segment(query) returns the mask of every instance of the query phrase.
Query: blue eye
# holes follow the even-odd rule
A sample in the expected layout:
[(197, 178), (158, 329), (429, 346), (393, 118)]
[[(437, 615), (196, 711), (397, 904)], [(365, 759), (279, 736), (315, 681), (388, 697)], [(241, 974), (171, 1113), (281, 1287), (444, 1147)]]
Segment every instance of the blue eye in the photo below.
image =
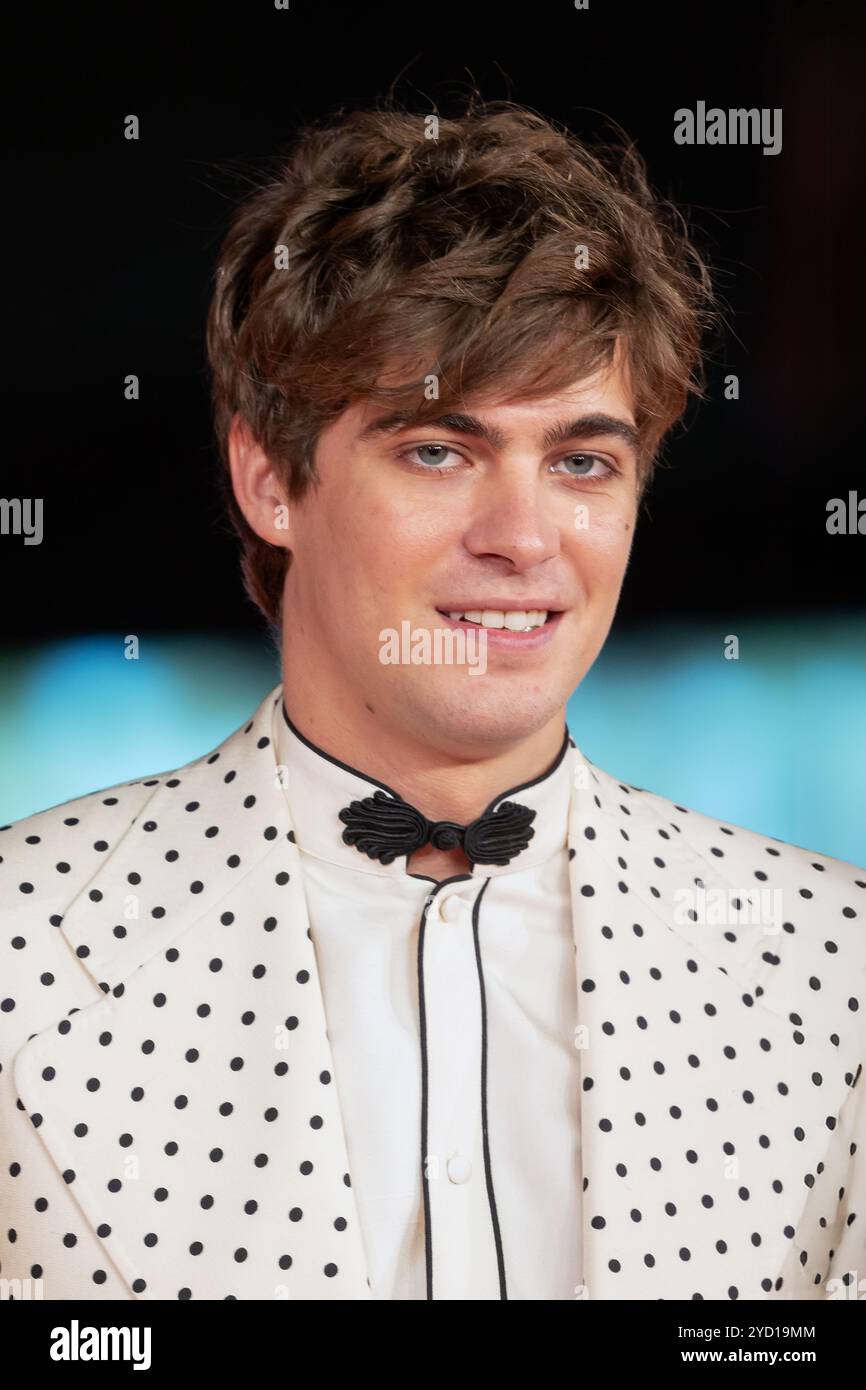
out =
[[(444, 456), (450, 452), (447, 446), (435, 444), (423, 444), (419, 446), (415, 446), (419, 455), (419, 461), (423, 464), (437, 465), (441, 463)], [(436, 455), (433, 459), (423, 457), (423, 450)]]
[[(588, 453), (574, 453), (560, 461), (566, 463), (576, 460), (582, 465), (589, 465), (600, 464), (606, 471), (598, 476), (600, 480), (610, 475), (615, 471), (612, 465), (608, 464), (604, 459), (597, 455)], [(571, 471), (569, 476), (580, 477), (590, 477), (591, 473), (582, 471)]]
[[(455, 451), (448, 446), (436, 443), (421, 443), (423, 444), (412, 446), (398, 457), (419, 468), (428, 471), (442, 471), (443, 458)], [(422, 458), (418, 459), (411, 457), (415, 454), (421, 455), (424, 450), (437, 456), (431, 459)]]
[[(451, 446), (435, 442), (426, 442), (408, 447), (396, 457), (416, 471), (441, 474), (459, 469), (463, 456)], [(587, 452), (575, 452), (549, 466), (551, 471), (579, 480), (600, 483), (620, 474), (620, 470), (616, 465), (599, 455)], [(561, 469), (562, 464), (569, 465), (576, 462), (576, 468), (568, 467)], [(456, 461), (448, 463), (449, 456), (453, 456)]]

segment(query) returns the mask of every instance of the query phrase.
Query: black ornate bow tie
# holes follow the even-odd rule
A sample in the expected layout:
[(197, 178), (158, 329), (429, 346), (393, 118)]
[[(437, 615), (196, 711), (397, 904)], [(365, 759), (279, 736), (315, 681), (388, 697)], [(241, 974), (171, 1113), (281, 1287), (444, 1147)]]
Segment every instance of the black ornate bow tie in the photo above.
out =
[(488, 811), (465, 827), (449, 821), (430, 822), (416, 807), (379, 789), (371, 796), (353, 801), (339, 812), (339, 818), (344, 823), (343, 840), (371, 858), (388, 865), (397, 857), (410, 854), (428, 843), (441, 850), (463, 849), (470, 862), (504, 866), (527, 846), (535, 832), (531, 825), (537, 811), (512, 801), (503, 802), (495, 811)]

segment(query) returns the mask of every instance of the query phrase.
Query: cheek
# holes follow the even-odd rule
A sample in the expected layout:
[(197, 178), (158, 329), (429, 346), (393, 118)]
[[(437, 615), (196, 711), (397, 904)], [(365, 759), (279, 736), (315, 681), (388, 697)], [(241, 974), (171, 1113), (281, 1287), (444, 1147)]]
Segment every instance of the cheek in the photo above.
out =
[(614, 594), (618, 591), (628, 562), (633, 536), (633, 522), (631, 518), (612, 517), (591, 522), (586, 530), (578, 531), (569, 539), (568, 550), (569, 558), (586, 590), (601, 598), (607, 590)]
[(305, 555), (315, 568), (353, 573), (362, 572), (376, 564), (379, 556), (386, 548), (382, 538), (392, 534), (391, 522), (382, 513), (382, 509), (356, 486), (347, 485), (342, 488), (332, 481), (316, 495), (314, 504), (299, 515), (297, 551)]
[(451, 553), (459, 544), (466, 515), (458, 509), (425, 505), (422, 497), (416, 497), (410, 503), (403, 499), (390, 498), (371, 508), (363, 529), (362, 545), (368, 557), (370, 568), (380, 579), (386, 580), (391, 591), (415, 588), (418, 576), (429, 576), (432, 567), (444, 553)]
[(320, 492), (311, 525), (299, 527), (306, 571), (317, 594), (313, 602), (337, 602), (340, 614), (354, 614), (351, 624), (357, 634), (398, 621), (394, 614), (409, 616), (410, 598), (429, 574), (443, 536), (448, 533), (441, 516), (431, 518), (430, 509), (357, 487), (329, 488), (327, 495)]

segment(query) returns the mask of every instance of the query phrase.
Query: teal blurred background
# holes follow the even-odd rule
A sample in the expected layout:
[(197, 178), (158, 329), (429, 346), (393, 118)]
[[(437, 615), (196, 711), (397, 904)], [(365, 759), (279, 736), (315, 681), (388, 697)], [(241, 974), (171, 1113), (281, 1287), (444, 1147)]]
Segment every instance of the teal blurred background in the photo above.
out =
[[(735, 623), (740, 659), (726, 661), (718, 625), (658, 623), (642, 631), (613, 632), (594, 667), (568, 704), (568, 722), (574, 740), (589, 759), (617, 777), (723, 820), (851, 862), (866, 866), (866, 616), (843, 615)], [(124, 659), (122, 636), (78, 637), (9, 652), (0, 663), (0, 824), (115, 783), (168, 770), (208, 751), (245, 720), (280, 677), (276, 653), (266, 642), (188, 635), (148, 640), (138, 661)]]

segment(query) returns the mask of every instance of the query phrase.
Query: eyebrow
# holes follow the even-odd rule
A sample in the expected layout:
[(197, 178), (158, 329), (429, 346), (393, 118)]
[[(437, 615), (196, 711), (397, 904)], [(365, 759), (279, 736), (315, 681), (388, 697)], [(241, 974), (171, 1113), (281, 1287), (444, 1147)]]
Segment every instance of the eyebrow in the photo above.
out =
[[(618, 438), (627, 444), (637, 456), (641, 441), (637, 428), (628, 421), (605, 413), (589, 413), (576, 418), (555, 422), (542, 433), (541, 440), (543, 448), (551, 448), (570, 440), (601, 436)], [(512, 442), (512, 437), (497, 427), (488, 425), (473, 415), (458, 413), (447, 413), (432, 420), (417, 420), (418, 426), (436, 427), (481, 438), (498, 450), (505, 448)], [(385, 435), (394, 434), (411, 427), (416, 420), (414, 412), (406, 410), (394, 412), (371, 421), (358, 435), (359, 442)]]

